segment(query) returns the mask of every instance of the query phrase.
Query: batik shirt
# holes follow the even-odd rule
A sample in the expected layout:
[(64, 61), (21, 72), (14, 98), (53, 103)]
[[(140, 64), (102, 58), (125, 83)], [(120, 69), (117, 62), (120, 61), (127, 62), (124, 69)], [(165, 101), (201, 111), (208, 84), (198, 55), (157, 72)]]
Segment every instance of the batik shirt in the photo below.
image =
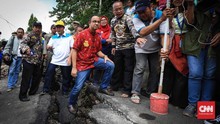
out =
[[(23, 58), (29, 63), (32, 64), (40, 64), (42, 60), (43, 48), (42, 37), (37, 35), (32, 32), (29, 34), (28, 34), (27, 38), (23, 39), (25, 40), (21, 42), (21, 46), (20, 47)], [(29, 55), (26, 54), (26, 52), (29, 48), (31, 50), (31, 54)]]
[(134, 25), (132, 21), (132, 19), (129, 15), (125, 14), (123, 16), (119, 18), (115, 17), (111, 20), (111, 31), (110, 38), (113, 39), (112, 45), (116, 48), (116, 50), (130, 49), (134, 49), (134, 46), (136, 38), (140, 36), (139, 35), (134, 27)]

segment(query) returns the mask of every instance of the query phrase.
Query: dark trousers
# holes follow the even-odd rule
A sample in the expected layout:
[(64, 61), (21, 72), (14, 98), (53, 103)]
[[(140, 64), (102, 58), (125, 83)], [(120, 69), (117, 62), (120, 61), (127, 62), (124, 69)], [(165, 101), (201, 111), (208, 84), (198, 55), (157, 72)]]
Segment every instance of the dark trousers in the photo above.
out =
[(215, 48), (216, 52), (216, 61), (217, 65), (216, 69), (215, 82), (216, 83), (215, 86), (214, 97), (214, 101), (216, 101), (216, 116), (219, 115), (220, 115), (220, 45), (219, 45)]
[(41, 73), (40, 64), (31, 64), (29, 63), (25, 60), (21, 61), (23, 62), (23, 66), (22, 79), (20, 88), (20, 92), (19, 97), (22, 98), (27, 97), (27, 93), (29, 89), (29, 95), (34, 95), (37, 91), (38, 90), (41, 79)]
[(149, 74), (148, 81), (147, 85), (146, 92), (148, 96), (152, 93), (157, 92), (158, 88), (159, 80), (160, 65), (159, 60), (160, 57), (158, 52), (153, 53), (147, 54), (147, 57), (149, 69)]
[(128, 93), (130, 93), (132, 88), (132, 81), (133, 73), (135, 62), (135, 53), (134, 49), (126, 49), (124, 50), (116, 50), (114, 58), (115, 67), (111, 82), (111, 86), (113, 90), (118, 90), (118, 88), (123, 87), (125, 92)]
[(1, 70), (2, 60), (0, 60), (0, 80), (1, 78)]
[[(55, 70), (58, 66), (59, 65), (55, 65), (51, 63), (50, 63), (47, 69), (47, 71), (45, 77), (45, 81), (43, 89), (45, 92), (49, 92), (50, 88), (51, 90), (51, 84), (53, 87), (54, 80)], [(65, 91), (65, 93), (68, 92), (69, 87), (70, 89), (71, 73), (71, 66), (60, 66), (61, 70), (62, 78), (63, 79), (62, 82), (62, 90), (63, 94)]]
[(187, 76), (184, 76), (174, 68), (173, 64), (169, 61), (165, 64), (164, 76), (163, 81), (163, 93), (164, 93), (170, 96), (170, 103), (181, 108), (185, 108), (188, 104), (188, 80)]

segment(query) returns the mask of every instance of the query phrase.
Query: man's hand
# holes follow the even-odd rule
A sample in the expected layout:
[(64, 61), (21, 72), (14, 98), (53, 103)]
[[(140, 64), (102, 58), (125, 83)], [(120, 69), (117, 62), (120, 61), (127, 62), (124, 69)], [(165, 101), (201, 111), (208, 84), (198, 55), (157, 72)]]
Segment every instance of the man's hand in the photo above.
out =
[(220, 32), (218, 33), (212, 38), (211, 43), (212, 48), (213, 47), (220, 43)]
[(9, 55), (4, 55), (4, 57), (3, 57), (5, 61), (9, 61)]
[(164, 57), (165, 60), (169, 60), (169, 51), (165, 50), (167, 51), (164, 51), (163, 47), (160, 52), (160, 56), (163, 60)]
[(106, 39), (106, 42), (109, 44), (113, 42), (111, 39)]
[(69, 56), (66, 61), (67, 61), (67, 64), (70, 65), (71, 65), (71, 56)]
[(114, 55), (115, 55), (115, 53), (116, 49), (114, 48), (112, 48), (111, 54)]
[(136, 41), (139, 47), (143, 47), (143, 46), (147, 41), (147, 39), (143, 38), (137, 38), (137, 40)]
[(161, 17), (162, 20), (164, 21), (169, 17), (173, 16), (175, 13), (175, 8), (166, 8), (163, 12), (162, 16)]
[(107, 63), (105, 62), (110, 61), (112, 63), (114, 63), (111, 59), (110, 60), (106, 54), (104, 57), (104, 62)]
[(31, 50), (29, 49), (26, 50), (26, 55), (31, 55)]
[(77, 75), (77, 70), (74, 66), (74, 68), (72, 68), (71, 75), (74, 77), (78, 76)]
[(48, 57), (46, 53), (44, 56), (44, 59), (47, 59)]
[(51, 50), (52, 48), (52, 46), (47, 45), (46, 48), (47, 46), (47, 50)]

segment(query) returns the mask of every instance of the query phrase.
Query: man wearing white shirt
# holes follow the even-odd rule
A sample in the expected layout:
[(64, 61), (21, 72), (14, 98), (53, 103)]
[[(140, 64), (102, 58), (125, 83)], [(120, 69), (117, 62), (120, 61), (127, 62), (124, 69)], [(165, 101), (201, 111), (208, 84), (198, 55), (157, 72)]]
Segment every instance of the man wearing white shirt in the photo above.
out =
[(74, 42), (72, 35), (64, 32), (64, 27), (65, 29), (64, 22), (62, 21), (57, 21), (55, 24), (57, 32), (57, 34), (52, 36), (47, 46), (47, 49), (52, 49), (53, 53), (52, 59), (47, 69), (45, 77), (45, 81), (42, 94), (48, 93), (50, 90), (52, 79), (53, 78), (55, 73), (55, 70), (59, 65), (61, 69), (62, 79), (62, 94), (64, 95), (68, 95), (68, 89), (70, 85), (71, 77), (71, 68), (69, 60), (69, 56)]
[[(135, 10), (137, 14), (134, 15), (133, 20), (134, 26), (140, 36), (145, 38), (147, 42), (143, 43), (136, 42), (135, 47), (136, 65), (134, 71), (132, 85), (132, 94), (131, 101), (135, 103), (140, 103), (140, 98), (139, 98), (144, 71), (147, 65), (148, 67), (149, 65), (149, 76), (146, 93), (149, 98), (150, 94), (157, 91), (159, 79), (159, 69), (160, 65), (159, 60), (160, 58), (159, 53), (163, 44), (162, 40), (163, 41), (165, 29), (165, 24), (164, 22), (171, 11), (172, 10), (164, 10), (163, 12), (159, 10), (154, 10), (151, 8), (150, 1), (148, 0), (138, 0), (135, 6)], [(169, 45), (169, 43), (166, 44)], [(148, 61), (148, 65), (147, 64)]]

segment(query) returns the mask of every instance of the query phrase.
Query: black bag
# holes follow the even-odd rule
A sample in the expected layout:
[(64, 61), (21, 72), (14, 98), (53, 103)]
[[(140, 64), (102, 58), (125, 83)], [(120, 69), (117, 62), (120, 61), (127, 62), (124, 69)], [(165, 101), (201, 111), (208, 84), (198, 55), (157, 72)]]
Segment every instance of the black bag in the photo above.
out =
[[(6, 65), (10, 66), (13, 61), (13, 56), (10, 52), (10, 54), (7, 54), (3, 56), (3, 61)], [(15, 36), (13, 36), (12, 41), (11, 50), (13, 47)], [(9, 56), (9, 60), (5, 60), (4, 58), (5, 56)]]
[(5, 56), (9, 56), (9, 60), (5, 60), (3, 56), (3, 61), (6, 65), (10, 66), (13, 61), (13, 56), (11, 55), (7, 55)]

